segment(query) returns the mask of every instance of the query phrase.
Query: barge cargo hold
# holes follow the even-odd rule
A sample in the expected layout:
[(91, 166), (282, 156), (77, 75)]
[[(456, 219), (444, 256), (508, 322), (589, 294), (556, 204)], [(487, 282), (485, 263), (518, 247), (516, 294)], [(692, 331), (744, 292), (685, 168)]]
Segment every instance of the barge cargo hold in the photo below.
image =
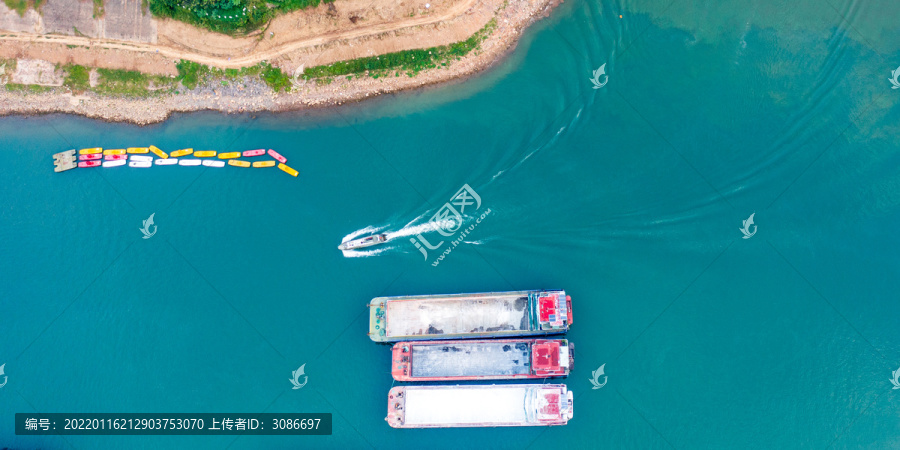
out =
[(511, 426), (538, 426), (565, 425), (573, 416), (573, 395), (565, 385), (537, 384), (454, 386), (402, 386), (392, 388), (389, 393), (387, 422), (391, 427), (398, 428), (488, 427)]
[(409, 340), (464, 339), (494, 337), (507, 337), (558, 334), (567, 332), (572, 320), (571, 298), (562, 290), (528, 291), (465, 294), (383, 297), (375, 298), (368, 305), (370, 310), (369, 335), (372, 340), (378, 342), (393, 342)]
[(397, 381), (452, 381), (475, 380), (528, 379), (568, 376), (574, 365), (574, 345), (563, 339), (500, 339), (494, 340), (423, 341), (396, 343), (392, 350), (392, 376)]

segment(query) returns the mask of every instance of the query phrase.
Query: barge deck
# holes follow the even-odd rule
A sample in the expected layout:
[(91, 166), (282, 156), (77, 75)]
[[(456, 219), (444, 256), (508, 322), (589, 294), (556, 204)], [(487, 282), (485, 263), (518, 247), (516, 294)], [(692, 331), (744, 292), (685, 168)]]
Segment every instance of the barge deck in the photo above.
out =
[(377, 342), (394, 342), (406, 340), (450, 339), (464, 339), (484, 337), (505, 337), (556, 334), (566, 333), (572, 321), (571, 298), (562, 290), (531, 291), (416, 296), (384, 297), (375, 298), (369, 303), (370, 313), (370, 338)]
[(432, 341), (402, 342), (394, 345), (392, 351), (392, 377), (398, 381), (443, 381), (521, 379), (532, 379), (567, 376), (574, 366), (574, 345), (564, 339), (503, 339), (497, 340)]
[(541, 426), (564, 425), (573, 417), (573, 394), (563, 385), (518, 384), (513, 385), (439, 386), (405, 386), (392, 388), (389, 393), (387, 423), (395, 428), (489, 427), (510, 426)]

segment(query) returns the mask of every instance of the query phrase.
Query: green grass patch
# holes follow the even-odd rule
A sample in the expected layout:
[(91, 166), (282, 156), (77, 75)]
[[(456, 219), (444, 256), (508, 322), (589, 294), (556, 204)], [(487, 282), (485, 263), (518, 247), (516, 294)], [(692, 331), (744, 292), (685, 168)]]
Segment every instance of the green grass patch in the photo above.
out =
[(262, 70), (261, 75), (266, 84), (276, 92), (285, 91), (289, 92), (291, 89), (291, 77), (284, 73), (280, 68), (274, 67), (266, 63), (262, 63), (261, 68)]
[(254, 66), (246, 67), (239, 69), (221, 69), (186, 60), (182, 60), (175, 64), (178, 71), (178, 75), (175, 80), (180, 82), (188, 89), (195, 89), (198, 85), (210, 80), (221, 78), (232, 80), (241, 79), (245, 77), (251, 77), (258, 76), (269, 66), (263, 63)]
[(93, 18), (97, 19), (103, 17), (105, 13), (104, 6), (103, 4), (104, 0), (93, 0)]
[(98, 84), (93, 90), (98, 93), (109, 95), (140, 96), (146, 96), (149, 92), (148, 88), (149, 86), (150, 76), (136, 71), (132, 71), (113, 69), (97, 69), (99, 76)]
[(265, 66), (262, 64), (252, 66), (246, 67), (239, 69), (226, 69), (210, 68), (210, 75), (214, 77), (223, 77), (230, 80), (236, 80), (241, 78), (259, 76)]
[(17, 59), (8, 59), (0, 58), (0, 67), (3, 67), (3, 71), (6, 77), (11, 77), (17, 66)]
[(15, 10), (20, 17), (24, 16), (25, 12), (26, 12), (30, 5), (28, 0), (3, 0), (4, 4), (11, 10)]
[(23, 16), (28, 7), (28, 4), (26, 0), (3, 0), (5, 4), (9, 9), (14, 10), (18, 13), (20, 17)]
[(36, 94), (48, 92), (54, 89), (52, 86), (28, 85), (12, 83), (5, 84), (8, 91), (12, 91), (28, 93), (32, 93)]
[(191, 61), (181, 60), (175, 65), (178, 72), (176, 79), (178, 81), (188, 89), (195, 89), (200, 82), (205, 80), (211, 70), (208, 66)]
[(305, 70), (303, 77), (309, 79), (367, 73), (375, 78), (385, 75), (387, 71), (398, 70), (406, 72), (411, 76), (416, 75), (419, 71), (445, 65), (450, 61), (460, 59), (476, 48), (496, 29), (496, 19), (491, 19), (484, 27), (467, 39), (453, 44), (435, 47), (402, 51), (382, 55), (337, 62), (329, 65), (314, 66)]
[(223, 86), (227, 86), (224, 81), (235, 81), (247, 78), (259, 77), (275, 91), (289, 91), (291, 86), (291, 79), (282, 70), (264, 62), (256, 65), (237, 69), (221, 69), (186, 60), (182, 60), (175, 64), (179, 75), (174, 79), (180, 82), (186, 88), (192, 90), (207, 82), (219, 80)]
[(66, 73), (63, 85), (77, 91), (84, 91), (90, 89), (90, 81), (89, 83), (90, 70), (86, 67), (79, 65), (69, 64), (62, 67)]

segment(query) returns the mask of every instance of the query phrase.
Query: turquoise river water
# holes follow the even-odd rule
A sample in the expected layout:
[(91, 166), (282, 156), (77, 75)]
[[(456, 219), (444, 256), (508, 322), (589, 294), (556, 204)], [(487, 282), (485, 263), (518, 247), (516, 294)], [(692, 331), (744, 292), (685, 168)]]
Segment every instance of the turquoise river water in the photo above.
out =
[[(62, 115), (0, 118), (0, 364), (5, 364), (0, 389), (0, 448), (89, 449), (462, 448), (900, 448), (900, 391), (891, 382), (900, 366), (900, 89), (892, 89), (892, 73), (900, 64), (900, 3), (893, 1), (567, 1), (527, 32), (513, 53), (494, 68), (472, 79), (323, 112), (264, 115), (184, 114), (144, 128)], [(565, 382), (575, 395), (574, 417), (567, 426), (547, 428), (396, 430), (384, 423), (387, 391), (392, 387), (388, 348), (367, 339), (366, 303), (375, 296), (512, 290), (562, 287), (573, 297), (575, 320), (568, 337), (576, 344), (576, 369)], [(142, 413), (207, 412), (324, 412), (335, 417), (332, 436), (16, 436), (13, 414), (38, 412)], [(147, 146), (231, 150), (276, 148), (301, 175), (295, 179), (275, 169), (184, 167), (83, 169), (53, 174), (51, 154), (71, 148)], [(442, 239), (428, 221), (465, 184), (482, 200), (464, 212), (464, 228), (425, 258), (410, 240), (419, 233), (434, 246)], [(344, 255), (335, 248), (343, 238), (382, 229), (394, 238), (381, 248)], [(308, 384), (291, 390), (291, 373), (304, 363)], [(605, 386), (592, 390), (591, 373), (603, 365)], [(145, 240), (139, 228), (152, 213), (156, 232)]]

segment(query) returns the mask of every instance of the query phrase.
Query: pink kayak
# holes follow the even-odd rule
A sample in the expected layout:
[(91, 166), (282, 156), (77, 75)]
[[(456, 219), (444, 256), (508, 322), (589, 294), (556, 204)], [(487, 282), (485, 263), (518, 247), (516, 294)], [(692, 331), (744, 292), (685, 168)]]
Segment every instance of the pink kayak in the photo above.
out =
[(269, 149), (267, 153), (268, 153), (268, 155), (279, 161), (279, 162), (283, 164), (286, 163), (287, 159), (278, 153), (271, 149)]
[(105, 155), (103, 159), (107, 161), (126, 160), (128, 156), (126, 155)]
[(79, 155), (79, 160), (82, 161), (91, 161), (95, 160), (102, 159), (103, 155), (101, 154), (85, 154), (83, 155)]
[[(78, 165), (79, 168), (84, 168), (97, 167), (101, 165), (101, 161), (95, 161), (87, 161), (79, 162)], [(94, 156), (92, 155), (80, 155), (83, 156)]]
[(243, 152), (243, 156), (246, 157), (260, 156), (266, 153), (265, 149), (258, 149), (254, 150), (248, 150)]

